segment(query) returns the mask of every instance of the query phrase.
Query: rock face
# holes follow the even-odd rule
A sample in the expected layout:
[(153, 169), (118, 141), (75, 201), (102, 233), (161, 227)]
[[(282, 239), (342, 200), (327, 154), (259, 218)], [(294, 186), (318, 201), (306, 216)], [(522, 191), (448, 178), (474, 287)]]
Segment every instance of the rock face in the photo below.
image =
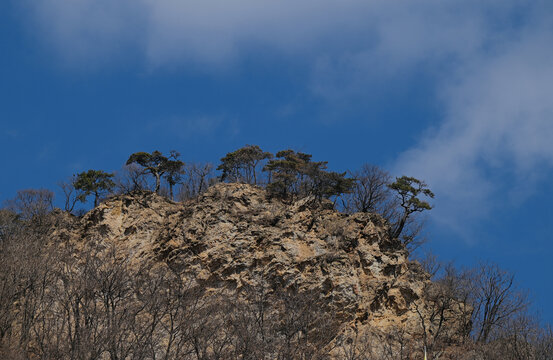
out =
[(277, 199), (270, 199), (264, 190), (254, 186), (242, 184), (219, 184), (212, 187), (197, 200), (182, 204), (173, 202), (151, 193), (139, 193), (111, 198), (68, 227), (58, 231), (58, 235), (81, 242), (93, 239), (116, 246), (119, 253), (137, 263), (145, 261), (163, 261), (183, 275), (213, 291), (221, 290), (237, 292), (246, 287), (265, 280), (276, 292), (293, 289), (299, 293), (317, 293), (344, 327), (369, 327), (385, 331), (390, 327), (415, 328), (420, 327), (420, 318), (414, 308), (425, 308), (424, 289), (429, 283), (429, 277), (416, 262), (410, 262), (402, 245), (387, 235), (387, 225), (379, 215), (365, 213), (345, 214), (332, 210), (332, 204), (305, 199), (292, 203), (285, 203)]

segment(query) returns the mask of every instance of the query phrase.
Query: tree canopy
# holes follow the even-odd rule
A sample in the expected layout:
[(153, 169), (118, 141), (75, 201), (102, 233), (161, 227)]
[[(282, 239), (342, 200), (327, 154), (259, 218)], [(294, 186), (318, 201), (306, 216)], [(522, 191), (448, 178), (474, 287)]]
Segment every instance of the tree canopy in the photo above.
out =
[(222, 171), (221, 179), (224, 181), (235, 182), (241, 182), (251, 184), (258, 184), (258, 174), (257, 170), (258, 166), (263, 160), (270, 159), (273, 157), (271, 153), (262, 151), (260, 147), (256, 145), (247, 145), (233, 152), (227, 153), (226, 156), (221, 159), (221, 163), (216, 169)]
[(108, 193), (116, 186), (113, 180), (114, 174), (105, 172), (101, 170), (88, 170), (88, 171), (77, 174), (73, 184), (76, 190), (81, 191), (77, 197), (78, 201), (85, 202), (89, 195), (94, 195), (94, 206), (96, 207), (99, 203), (100, 196)]
[(434, 198), (434, 193), (428, 188), (426, 183), (413, 177), (403, 176), (395, 179), (397, 180), (393, 183), (387, 186), (396, 193), (396, 197), (399, 201), (399, 205), (403, 210), (398, 222), (393, 227), (391, 237), (398, 238), (401, 234), (409, 217), (414, 213), (432, 209), (432, 206), (426, 201), (420, 199), (419, 197), (422, 196), (430, 198)]
[(275, 195), (283, 197), (292, 197), (314, 196), (318, 199), (329, 198), (351, 191), (355, 180), (346, 177), (346, 173), (331, 172), (327, 171), (327, 162), (323, 161), (319, 162), (315, 162), (311, 161), (312, 155), (291, 150), (284, 150), (276, 153), (276, 159), (271, 159), (263, 169), (269, 173), (270, 182), (267, 187), (268, 191)]
[(182, 177), (185, 172), (184, 167), (185, 163), (177, 159), (181, 154), (173, 150), (170, 155), (165, 164), (165, 172), (164, 177), (167, 182), (169, 186), (169, 195), (172, 201), (174, 200), (173, 189), (174, 186), (182, 182)]
[(157, 150), (151, 153), (141, 152), (133, 153), (126, 162), (127, 165), (135, 163), (143, 167), (145, 173), (149, 173), (155, 177), (156, 184), (155, 187), (155, 192), (159, 193), (161, 182), (161, 177), (165, 174), (167, 174), (165, 178), (168, 182), (172, 192), (172, 186), (177, 183), (179, 176), (184, 166), (184, 163), (178, 159), (179, 154), (173, 150), (169, 158), (165, 156)]

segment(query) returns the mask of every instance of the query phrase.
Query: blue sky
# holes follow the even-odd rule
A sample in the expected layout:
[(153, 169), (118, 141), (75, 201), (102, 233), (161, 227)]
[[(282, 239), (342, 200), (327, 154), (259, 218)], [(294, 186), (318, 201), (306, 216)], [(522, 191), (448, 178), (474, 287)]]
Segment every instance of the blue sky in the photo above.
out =
[(494, 0), (485, 2), (473, 0), (349, 0), (345, 1), (323, 0), (244, 0), (233, 2), (218, 0), (10, 0), (0, 2), (0, 146), (4, 174), (0, 179), (0, 201), (12, 197), (18, 189), (45, 187), (55, 189), (57, 181), (90, 168), (117, 171), (132, 152), (177, 149), (185, 161), (216, 161), (228, 152), (246, 144), (257, 144), (270, 152), (290, 147), (313, 154), (316, 160), (327, 160), (335, 170), (356, 169), (366, 162), (380, 165), (397, 175), (408, 174), (424, 179), (437, 194), (427, 228), (429, 247), (444, 260), (454, 260), (460, 265), (488, 259), (515, 273), (520, 285), (529, 290), (543, 319), (553, 323), (553, 311), (549, 306), (553, 293), (552, 231), (553, 117), (553, 5), (550, 1)]

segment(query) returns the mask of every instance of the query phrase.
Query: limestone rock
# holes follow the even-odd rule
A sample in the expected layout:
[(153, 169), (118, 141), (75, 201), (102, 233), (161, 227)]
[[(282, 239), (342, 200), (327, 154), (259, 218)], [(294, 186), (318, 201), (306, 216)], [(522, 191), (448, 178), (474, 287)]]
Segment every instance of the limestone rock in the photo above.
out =
[(74, 219), (72, 225), (56, 230), (57, 234), (77, 243), (95, 240), (108, 246), (115, 246), (119, 254), (138, 264), (145, 261), (165, 261), (176, 271), (212, 290), (239, 291), (245, 286), (256, 285), (261, 279), (269, 284), (274, 291), (293, 289), (298, 292), (317, 293), (344, 327), (370, 327), (384, 332), (393, 325), (414, 329), (420, 326), (415, 307), (424, 308), (423, 290), (430, 282), (429, 277), (417, 263), (408, 261), (407, 252), (397, 240), (388, 237), (388, 226), (380, 216), (367, 213), (345, 214), (332, 210), (332, 203), (320, 203), (308, 198), (292, 203), (271, 199), (263, 189), (251, 185), (222, 183), (214, 186), (196, 200), (185, 203), (176, 203), (148, 192), (117, 196), (106, 201), (80, 219)]

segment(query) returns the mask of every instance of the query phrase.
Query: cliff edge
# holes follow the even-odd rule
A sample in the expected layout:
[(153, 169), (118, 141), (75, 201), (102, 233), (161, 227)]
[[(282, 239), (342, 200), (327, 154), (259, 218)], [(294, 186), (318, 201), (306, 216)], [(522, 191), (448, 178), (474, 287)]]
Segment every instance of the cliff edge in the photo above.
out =
[[(252, 288), (266, 288), (269, 298), (282, 293), (311, 294), (332, 318), (336, 326), (333, 342), (339, 334), (355, 333), (364, 329), (386, 333), (398, 328), (419, 337), (424, 319), (430, 317), (429, 310), (432, 306), (425, 297), (425, 289), (431, 284), (429, 276), (418, 263), (409, 261), (407, 252), (402, 244), (388, 236), (388, 225), (379, 215), (366, 213), (345, 214), (332, 210), (332, 203), (315, 201), (308, 198), (289, 203), (270, 197), (263, 189), (251, 185), (219, 183), (195, 200), (185, 203), (175, 203), (153, 193), (144, 192), (118, 196), (109, 199), (81, 218), (73, 219), (71, 225), (56, 229), (55, 235), (78, 246), (94, 240), (106, 248), (115, 248), (118, 255), (138, 267), (144, 262), (165, 264), (184, 280), (192, 282), (203, 289), (202, 296), (209, 296), (216, 293), (237, 296)], [(448, 324), (452, 339), (460, 330), (457, 325)]]

